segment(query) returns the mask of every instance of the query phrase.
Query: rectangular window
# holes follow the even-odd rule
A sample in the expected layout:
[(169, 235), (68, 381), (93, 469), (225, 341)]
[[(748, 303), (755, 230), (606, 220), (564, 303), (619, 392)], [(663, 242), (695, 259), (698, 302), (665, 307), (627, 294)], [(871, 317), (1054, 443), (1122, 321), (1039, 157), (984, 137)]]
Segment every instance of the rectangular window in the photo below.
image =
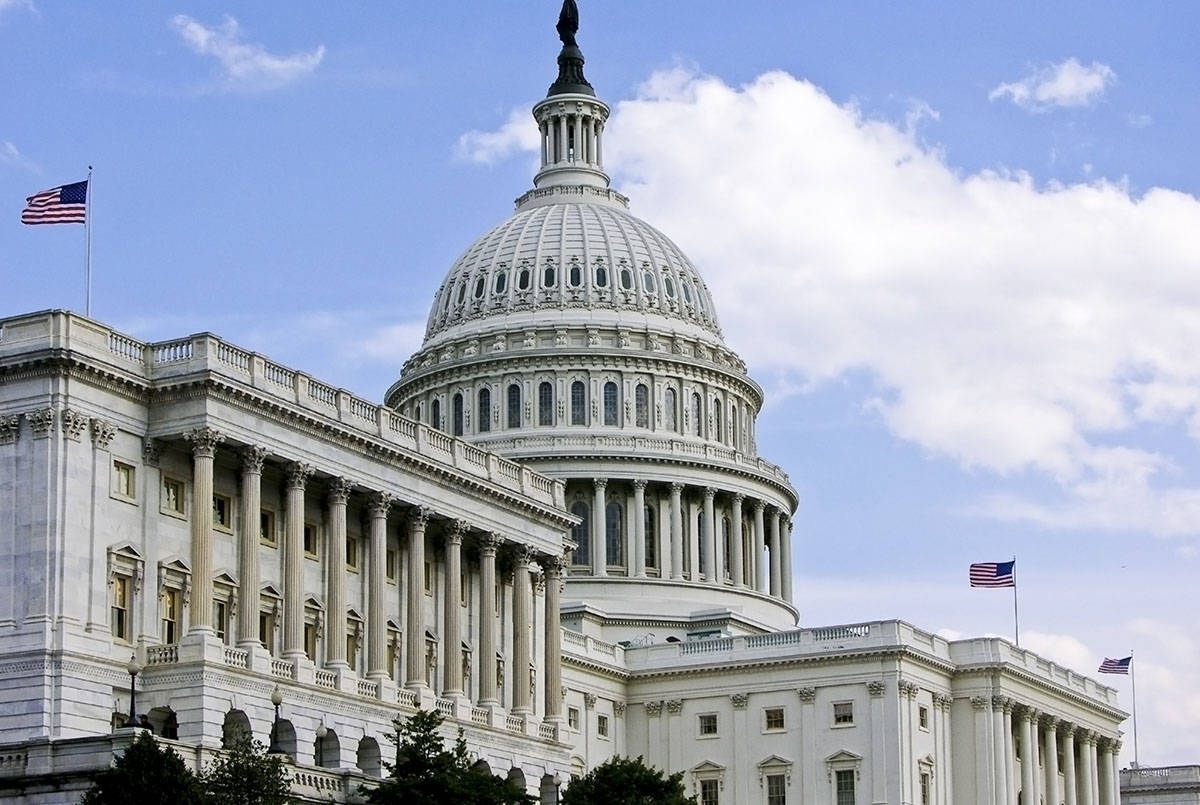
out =
[(216, 634), (222, 643), (228, 644), (228, 605), (226, 601), (220, 600), (213, 600), (213, 627)]
[(385, 554), (385, 574), (388, 581), (393, 582), (397, 581), (397, 563), (398, 555), (396, 550), (392, 548), (387, 548)]
[(317, 533), (316, 528), (313, 524), (306, 523), (303, 528), (303, 546), (306, 557), (316, 559), (317, 557)]
[(461, 606), (467, 606), (469, 598), (468, 579), (467, 573), (464, 571), (460, 573), (460, 600), (459, 602)]
[(120, 461), (113, 461), (113, 470), (112, 491), (115, 496), (129, 500), (136, 500), (136, 488), (135, 483), (136, 471), (134, 466)]
[(921, 805), (930, 805), (931, 801), (931, 775), (927, 772), (920, 773), (920, 801)]
[(127, 642), (130, 638), (130, 631), (129, 614), (131, 606), (131, 583), (128, 577), (119, 575), (114, 577), (112, 587), (111, 628), (113, 637)]
[(232, 529), (233, 520), (231, 499), (224, 495), (214, 494), (213, 499), (213, 524), (217, 529), (228, 530)]
[(350, 671), (356, 670), (356, 662), (358, 643), (358, 639), (356, 635), (352, 634), (348, 634), (346, 638), (346, 660)]
[(699, 735), (704, 736), (713, 736), (718, 734), (718, 723), (716, 714), (701, 714), (699, 717)]
[(833, 721), (834, 725), (852, 725), (854, 722), (853, 707), (853, 702), (839, 702), (833, 704)]
[(769, 731), (785, 729), (785, 717), (783, 708), (767, 708), (765, 711), (765, 729)]
[(855, 805), (856, 798), (855, 785), (855, 772), (852, 770), (838, 770), (835, 774), (836, 805)]
[(609, 723), (608, 716), (604, 715), (597, 715), (597, 734), (602, 737), (608, 737), (609, 733)]
[(426, 595), (433, 595), (433, 570), (432, 563), (426, 560), (424, 567), (424, 591)]
[(926, 706), (922, 705), (918, 707), (918, 719), (919, 727), (924, 730), (929, 730), (929, 712)]
[(275, 516), (273, 512), (266, 510), (260, 510), (260, 543), (274, 548), (277, 544), (277, 540), (275, 526)]
[(178, 480), (164, 477), (162, 489), (161, 510), (165, 513), (181, 516), (185, 515), (185, 484)]
[(767, 798), (767, 805), (786, 805), (786, 776), (781, 774), (774, 774), (766, 776)]
[(358, 540), (352, 537), (347, 537), (345, 546), (346, 564), (347, 568), (351, 570), (357, 570), (359, 561), (358, 556)]
[(317, 632), (317, 628), (315, 624), (311, 623), (305, 623), (303, 635), (305, 652), (309, 660), (316, 662)]
[(579, 725), (579, 709), (574, 707), (568, 707), (568, 726), (572, 729), (578, 729)]
[(259, 639), (268, 653), (274, 654), (274, 647), (275, 619), (273, 613), (260, 611), (259, 620)]
[(161, 640), (163, 644), (173, 644), (178, 642), (179, 637), (180, 591), (173, 589), (166, 589), (163, 594), (162, 601), (162, 607)]
[(719, 805), (719, 785), (717, 780), (707, 779), (700, 781), (700, 805)]

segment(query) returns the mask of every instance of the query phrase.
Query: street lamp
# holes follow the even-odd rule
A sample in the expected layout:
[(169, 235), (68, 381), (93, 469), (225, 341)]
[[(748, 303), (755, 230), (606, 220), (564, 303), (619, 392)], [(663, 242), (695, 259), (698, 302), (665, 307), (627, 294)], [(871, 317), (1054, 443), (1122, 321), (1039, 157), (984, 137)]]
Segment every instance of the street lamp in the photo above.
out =
[(136, 676), (144, 667), (137, 662), (136, 652), (132, 654), (130, 659), (126, 665), (126, 669), (130, 676), (130, 709), (126, 727), (136, 727), (135, 684)]
[(274, 707), (274, 720), (272, 726), (270, 744), (268, 752), (274, 754), (282, 754), (283, 751), (279, 744), (279, 718), (280, 706), (283, 701), (283, 696), (281, 691), (277, 684), (271, 693), (270, 700)]
[(323, 743), (328, 731), (323, 721), (321, 721), (316, 728), (315, 733), (316, 739), (316, 765), (323, 768)]
[(561, 772), (556, 772), (553, 778), (553, 782), (555, 789), (555, 804), (561, 803), (561, 795), (560, 790), (564, 780), (564, 778)]

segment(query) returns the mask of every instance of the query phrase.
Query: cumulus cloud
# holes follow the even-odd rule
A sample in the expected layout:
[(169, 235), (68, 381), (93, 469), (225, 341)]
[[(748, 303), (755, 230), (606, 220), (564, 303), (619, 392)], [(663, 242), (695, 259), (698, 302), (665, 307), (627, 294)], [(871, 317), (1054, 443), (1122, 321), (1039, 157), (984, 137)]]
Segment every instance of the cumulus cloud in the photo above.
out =
[(37, 174), (41, 173), (40, 167), (30, 159), (20, 152), (16, 145), (6, 140), (0, 143), (0, 165), (6, 166)]
[(1097, 62), (1086, 66), (1073, 57), (1061, 62), (1037, 69), (1018, 81), (999, 84), (989, 94), (989, 100), (1008, 99), (1018, 106), (1031, 111), (1045, 111), (1058, 107), (1085, 107), (1094, 104), (1116, 80), (1116, 73), (1107, 65)]
[(261, 44), (245, 42), (239, 22), (231, 16), (226, 16), (220, 26), (210, 27), (186, 15), (178, 14), (171, 20), (172, 25), (189, 47), (196, 53), (213, 57), (219, 65), (224, 87), (253, 91), (273, 89), (284, 86), (312, 73), (324, 59), (325, 49), (322, 44), (310, 52), (281, 56), (270, 53)]
[(479, 164), (491, 165), (518, 152), (536, 152), (540, 143), (540, 135), (531, 118), (528, 107), (518, 107), (511, 111), (506, 121), (499, 129), (492, 131), (484, 131), (472, 130), (460, 136), (456, 145), (456, 157)]

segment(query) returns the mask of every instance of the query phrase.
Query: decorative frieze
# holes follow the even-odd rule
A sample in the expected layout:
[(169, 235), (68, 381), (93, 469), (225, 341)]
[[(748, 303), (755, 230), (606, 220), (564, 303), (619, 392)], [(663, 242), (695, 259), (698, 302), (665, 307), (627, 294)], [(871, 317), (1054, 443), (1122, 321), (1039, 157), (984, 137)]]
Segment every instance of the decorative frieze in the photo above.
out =
[(674, 699), (666, 701), (666, 709), (669, 714), (679, 714), (682, 709), (683, 701), (679, 699)]
[(93, 446), (97, 449), (107, 450), (117, 433), (117, 429), (115, 425), (99, 418), (92, 418), (91, 423), (91, 435)]
[(652, 717), (656, 717), (660, 716), (664, 705), (663, 701), (659, 700), (660, 701), (653, 701), (645, 702), (644, 705), (647, 715)]
[(730, 699), (735, 709), (745, 709), (748, 703), (748, 694), (744, 693), (735, 693), (730, 695)]
[(815, 687), (805, 687), (797, 689), (796, 692), (801, 702), (807, 703), (811, 703), (815, 701), (817, 690)]
[(88, 417), (76, 411), (69, 409), (64, 409), (62, 413), (63, 436), (76, 442), (80, 442), (83, 434), (90, 422)]
[(56, 416), (55, 410), (51, 407), (48, 407), (24, 413), (26, 418), (30, 424), (34, 438), (40, 439), (49, 437), (54, 427)]
[(0, 445), (14, 443), (19, 435), (21, 414), (12, 414), (10, 415), (0, 416)]
[(868, 690), (871, 696), (875, 697), (879, 697), (884, 695), (886, 688), (884, 681), (876, 680), (867, 683)]

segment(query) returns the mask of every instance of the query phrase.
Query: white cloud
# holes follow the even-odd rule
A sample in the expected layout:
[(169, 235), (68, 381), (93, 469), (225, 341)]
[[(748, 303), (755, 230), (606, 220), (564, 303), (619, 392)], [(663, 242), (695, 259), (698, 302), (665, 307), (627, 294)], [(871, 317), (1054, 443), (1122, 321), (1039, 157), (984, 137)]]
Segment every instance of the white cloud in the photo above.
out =
[(236, 19), (227, 15), (220, 26), (208, 27), (186, 15), (178, 14), (172, 20), (172, 25), (191, 49), (197, 53), (214, 57), (220, 66), (223, 81), (226, 87), (248, 90), (264, 90), (278, 88), (312, 73), (324, 59), (325, 49), (322, 44), (311, 52), (280, 56), (270, 53), (260, 44), (244, 42), (242, 31)]
[(1096, 102), (1116, 79), (1116, 74), (1110, 67), (1099, 62), (1093, 62), (1090, 66), (1084, 65), (1073, 57), (1034, 71), (1018, 81), (1000, 84), (989, 93), (989, 100), (1009, 98), (1016, 105), (1031, 111), (1045, 111), (1057, 107), (1082, 107), (1089, 106)]
[(36, 13), (36, 8), (32, 0), (0, 0), (0, 17), (3, 17), (7, 13), (14, 10), (24, 10), (32, 13)]
[(6, 140), (0, 143), (0, 165), (15, 168), (40, 175), (41, 171), (38, 165), (19, 151), (16, 145)]
[(540, 136), (536, 125), (532, 120), (528, 107), (518, 107), (511, 111), (505, 123), (497, 130), (488, 132), (473, 130), (461, 135), (456, 145), (456, 157), (476, 163), (490, 165), (519, 152), (536, 152), (540, 143)]

